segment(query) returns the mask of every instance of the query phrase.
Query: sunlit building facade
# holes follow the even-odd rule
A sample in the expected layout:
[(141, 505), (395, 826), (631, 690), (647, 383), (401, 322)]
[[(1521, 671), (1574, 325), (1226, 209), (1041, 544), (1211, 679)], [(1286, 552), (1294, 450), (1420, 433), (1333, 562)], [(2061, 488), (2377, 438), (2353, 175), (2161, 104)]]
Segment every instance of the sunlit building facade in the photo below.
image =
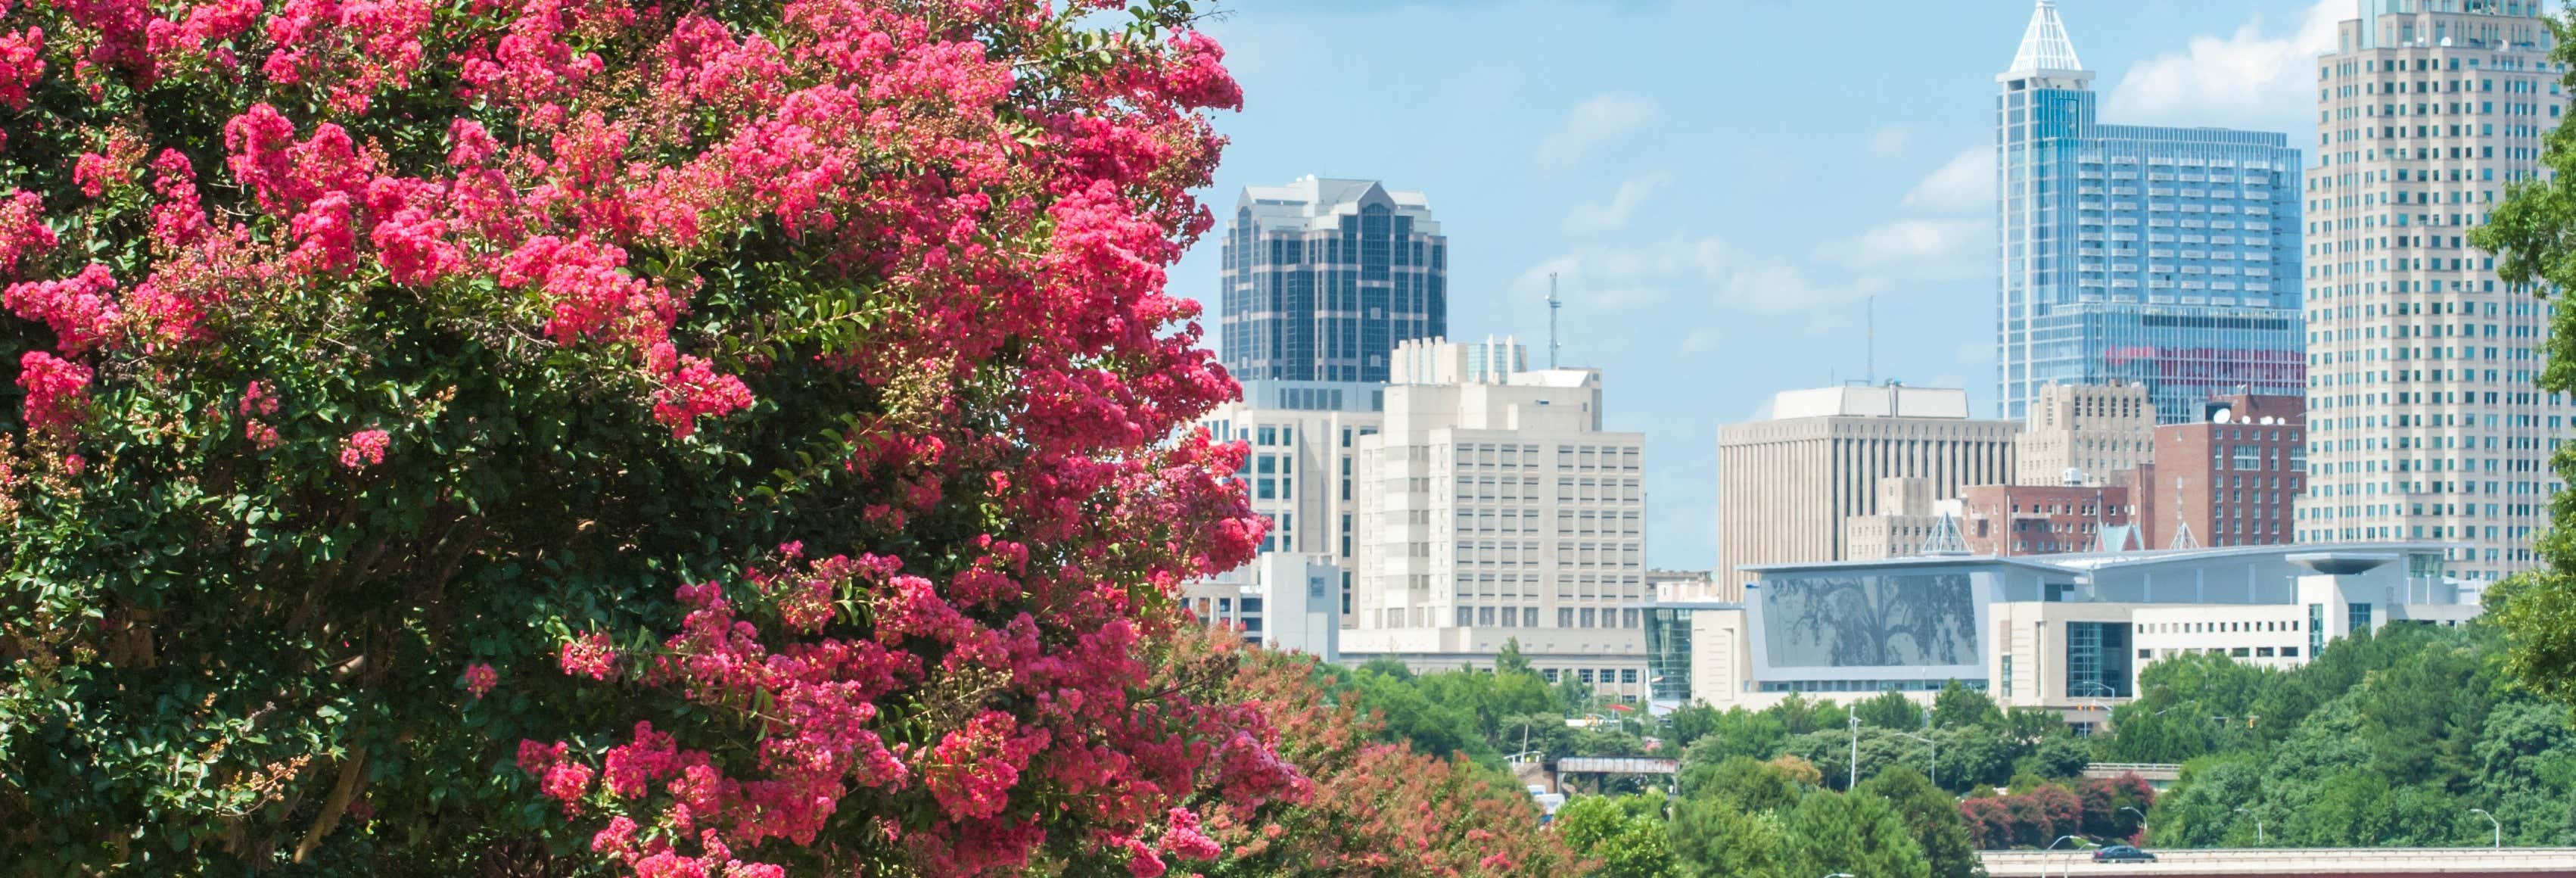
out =
[(2567, 401), (2535, 388), (2552, 305), (2497, 279), (2493, 255), (2469, 246), (2470, 231), (2487, 220), (2512, 183), (2547, 173), (2538, 162), (2544, 138), (2565, 114), (2564, 67), (2548, 60), (2554, 39), (2538, 0), (2366, 0), (2359, 18), (2339, 24), (2337, 51), (2318, 60), (2321, 155), (2306, 177), (2308, 269), (2308, 490), (2296, 509), (2299, 542), (2416, 538), (2457, 543), (2447, 558), (2453, 576), (2482, 583), (2535, 566), (2530, 543), (2548, 523), (2550, 496), (2563, 488), (2547, 464), (2570, 428)]

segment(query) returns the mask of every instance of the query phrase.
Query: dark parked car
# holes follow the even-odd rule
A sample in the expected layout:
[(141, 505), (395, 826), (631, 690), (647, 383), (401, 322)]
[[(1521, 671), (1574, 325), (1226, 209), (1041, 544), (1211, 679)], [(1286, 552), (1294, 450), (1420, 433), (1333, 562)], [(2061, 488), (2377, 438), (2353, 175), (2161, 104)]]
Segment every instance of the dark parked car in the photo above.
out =
[(2096, 862), (2157, 862), (2157, 855), (2129, 845), (2114, 845), (2100, 848), (2094, 851), (2092, 859)]

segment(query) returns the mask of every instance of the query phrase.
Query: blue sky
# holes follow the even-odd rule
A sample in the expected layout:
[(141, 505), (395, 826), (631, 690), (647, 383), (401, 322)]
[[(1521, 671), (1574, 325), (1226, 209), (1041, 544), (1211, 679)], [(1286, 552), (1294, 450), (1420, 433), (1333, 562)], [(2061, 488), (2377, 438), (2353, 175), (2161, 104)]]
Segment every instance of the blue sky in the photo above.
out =
[[(1604, 369), (1609, 426), (1647, 434), (1651, 564), (1700, 569), (1715, 564), (1716, 428), (1751, 416), (1774, 391), (1863, 376), (1863, 299), (1876, 296), (1876, 375), (1925, 386), (1966, 387), (1978, 414), (1992, 414), (1993, 255), (1991, 157), (1994, 75), (2008, 65), (2032, 9), (2029, 0), (1563, 2), (1236, 0), (1209, 26), (1245, 91), (1245, 110), (1217, 120), (1232, 142), (1206, 200), (1224, 218), (1244, 185), (1284, 183), (1306, 174), (1367, 178), (1425, 192), (1450, 241), (1450, 329), (1457, 338), (1516, 333), (1544, 358), (1546, 273), (1561, 275), (1564, 362)], [(2296, 146), (2315, 143), (2313, 59), (2355, 0), (2060, 0), (2061, 15), (2103, 98), (2104, 121), (2286, 130)], [(1212, 337), (1220, 235), (1211, 234), (1172, 274), (1173, 290), (1208, 302)]]

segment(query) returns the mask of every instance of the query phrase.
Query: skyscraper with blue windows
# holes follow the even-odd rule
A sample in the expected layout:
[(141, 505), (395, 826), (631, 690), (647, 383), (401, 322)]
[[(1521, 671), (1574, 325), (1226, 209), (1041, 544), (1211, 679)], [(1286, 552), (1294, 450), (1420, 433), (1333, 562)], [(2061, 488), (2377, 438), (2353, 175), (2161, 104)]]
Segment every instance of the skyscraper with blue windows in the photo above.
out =
[(1421, 192), (1388, 190), (1376, 181), (1306, 177), (1282, 187), (1245, 186), (1222, 248), (1220, 361), (1239, 380), (1386, 382), (1391, 357), (1398, 342), (1446, 335), (1446, 241)]
[(1999, 251), (1997, 338), (1998, 403), (2002, 416), (2019, 420), (2045, 385), (2131, 382), (2145, 386), (2162, 422), (2190, 420), (2211, 395), (2244, 389), (2257, 394), (2305, 394), (2301, 299), (2300, 152), (2280, 133), (2201, 128), (2102, 124), (2096, 121), (2096, 96), (2051, 0), (2040, 0), (2009, 70), (1999, 75), (1997, 163)]

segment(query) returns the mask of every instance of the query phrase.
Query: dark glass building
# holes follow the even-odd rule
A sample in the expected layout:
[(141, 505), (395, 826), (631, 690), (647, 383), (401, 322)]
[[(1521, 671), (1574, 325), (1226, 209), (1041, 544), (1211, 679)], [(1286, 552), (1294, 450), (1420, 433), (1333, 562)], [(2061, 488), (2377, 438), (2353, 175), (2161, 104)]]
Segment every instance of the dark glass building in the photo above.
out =
[(1378, 181), (1308, 177), (1282, 187), (1245, 187), (1224, 241), (1219, 352), (1222, 363), (1239, 380), (1344, 381), (1383, 382), (1389, 379), (1389, 358), (1398, 341), (1446, 335), (1446, 243), (1422, 193), (1386, 190)]

